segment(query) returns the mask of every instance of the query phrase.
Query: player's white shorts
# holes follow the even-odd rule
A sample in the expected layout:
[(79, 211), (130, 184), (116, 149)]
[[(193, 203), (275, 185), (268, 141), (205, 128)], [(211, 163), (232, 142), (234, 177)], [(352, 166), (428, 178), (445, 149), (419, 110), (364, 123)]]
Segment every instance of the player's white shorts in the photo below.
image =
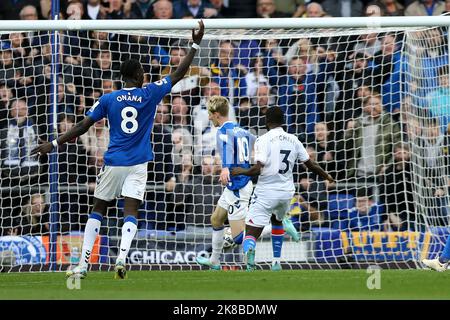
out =
[(273, 213), (280, 222), (289, 211), (291, 202), (293, 195), (290, 191), (288, 193), (264, 195), (255, 193), (252, 198), (248, 213), (246, 219), (246, 224), (257, 227), (264, 227), (270, 223), (271, 217)]
[(239, 190), (235, 192), (232, 191), (227, 188), (225, 188), (218, 202), (218, 206), (228, 211), (228, 220), (233, 221), (246, 219), (245, 218), (248, 212), (248, 206), (253, 189), (253, 185), (252, 181), (249, 181), (246, 186)]
[(97, 178), (97, 183), (93, 197), (106, 201), (110, 201), (121, 196), (137, 199), (142, 201), (144, 197), (147, 179), (147, 162), (132, 166), (104, 166), (101, 170)]

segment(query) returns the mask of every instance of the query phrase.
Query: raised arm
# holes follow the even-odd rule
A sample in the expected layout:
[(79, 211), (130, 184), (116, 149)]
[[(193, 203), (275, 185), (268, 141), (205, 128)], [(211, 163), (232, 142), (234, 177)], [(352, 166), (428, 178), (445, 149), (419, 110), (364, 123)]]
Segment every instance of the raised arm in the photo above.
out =
[(327, 180), (332, 183), (334, 182), (334, 181), (333, 177), (326, 172), (320, 167), (318, 163), (310, 159), (304, 162), (305, 165), (308, 169), (322, 177), (323, 179)]
[(175, 71), (169, 75), (171, 79), (172, 86), (174, 86), (177, 82), (181, 80), (189, 69), (190, 66), (196, 53), (204, 34), (204, 24), (201, 19), (199, 22), (199, 31), (192, 30), (192, 39), (194, 43), (192, 47), (189, 52), (181, 62)]
[(46, 154), (52, 150), (52, 149), (58, 145), (63, 144), (87, 132), (90, 127), (96, 122), (88, 116), (83, 119), (83, 120), (79, 122), (72, 128), (64, 134), (51, 142), (46, 142), (41, 144), (37, 147), (31, 151), (31, 155), (37, 154), (42, 155)]
[(258, 161), (257, 163), (250, 168), (249, 169), (245, 169), (240, 167), (236, 167), (232, 169), (232, 173), (231, 173), (233, 176), (238, 175), (252, 176), (256, 176), (260, 174), (263, 166), (261, 162)]

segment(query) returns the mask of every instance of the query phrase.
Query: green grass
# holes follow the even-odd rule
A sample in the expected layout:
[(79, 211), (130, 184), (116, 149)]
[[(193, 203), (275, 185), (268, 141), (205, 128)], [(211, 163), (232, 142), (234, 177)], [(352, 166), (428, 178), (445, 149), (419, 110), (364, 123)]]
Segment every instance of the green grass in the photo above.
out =
[(292, 270), (279, 272), (263, 271), (249, 272), (239, 271), (216, 272), (210, 271), (132, 271), (126, 280), (115, 280), (112, 272), (90, 272), (87, 278), (81, 281), (81, 290), (67, 290), (65, 273), (20, 273), (0, 274), (0, 299), (171, 299), (201, 299), (333, 299), (450, 299), (450, 272), (440, 273), (423, 270), (381, 270), (381, 290), (368, 290), (366, 284), (368, 275), (365, 270)]

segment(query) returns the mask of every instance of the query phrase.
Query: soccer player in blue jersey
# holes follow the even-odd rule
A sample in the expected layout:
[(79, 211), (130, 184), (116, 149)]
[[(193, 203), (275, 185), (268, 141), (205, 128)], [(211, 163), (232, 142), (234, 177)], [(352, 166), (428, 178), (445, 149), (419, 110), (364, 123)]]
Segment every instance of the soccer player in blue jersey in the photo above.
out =
[(151, 133), (157, 105), (176, 83), (183, 78), (190, 66), (204, 34), (204, 23), (199, 20), (199, 31), (192, 30), (192, 48), (174, 72), (166, 77), (143, 88), (144, 71), (140, 63), (136, 60), (127, 60), (122, 63), (120, 69), (122, 78), (125, 83), (124, 88), (102, 96), (92, 107), (88, 112), (86, 117), (63, 135), (52, 141), (42, 144), (33, 150), (32, 154), (44, 155), (54, 148), (83, 134), (95, 123), (104, 117), (108, 118), (110, 130), (110, 143), (104, 157), (104, 166), (98, 176), (96, 188), (94, 194), (94, 204), (85, 228), (81, 259), (79, 265), (65, 274), (69, 277), (75, 275), (81, 278), (86, 277), (88, 264), (93, 246), (100, 229), (102, 217), (106, 214), (109, 202), (120, 196), (124, 196), (124, 221), (119, 253), (114, 267), (116, 278), (125, 278), (126, 274), (125, 262), (133, 239), (137, 231), (138, 209), (143, 199), (147, 180), (147, 163), (153, 159), (153, 155), (151, 143)]
[(213, 228), (212, 239), (212, 254), (210, 259), (203, 257), (197, 257), (197, 262), (202, 265), (208, 266), (215, 270), (220, 270), (220, 257), (223, 249), (224, 239), (224, 221), (228, 218), (234, 243), (241, 244), (243, 239), (243, 233), (245, 226), (245, 217), (247, 212), (249, 200), (253, 190), (253, 185), (250, 177), (244, 176), (236, 176), (230, 177), (230, 172), (232, 168), (237, 166), (245, 168), (250, 168), (250, 151), (255, 137), (246, 130), (239, 127), (239, 125), (229, 120), (228, 116), (229, 112), (229, 102), (225, 97), (217, 96), (212, 96), (208, 102), (208, 108), (209, 118), (212, 122), (214, 126), (219, 127), (216, 136), (216, 149), (220, 155), (222, 162), (222, 169), (219, 180), (225, 187), (223, 192), (211, 217), (211, 224)]

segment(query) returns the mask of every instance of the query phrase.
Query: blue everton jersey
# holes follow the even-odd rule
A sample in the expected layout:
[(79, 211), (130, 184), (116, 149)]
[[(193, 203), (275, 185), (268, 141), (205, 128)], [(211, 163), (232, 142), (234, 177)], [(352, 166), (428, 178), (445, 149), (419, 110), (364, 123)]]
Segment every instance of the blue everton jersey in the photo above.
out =
[[(226, 122), (218, 129), (216, 138), (217, 148), (221, 157), (223, 168), (228, 167), (230, 170), (235, 167), (250, 168), (250, 154), (255, 138), (251, 133), (244, 129), (240, 128), (238, 124), (231, 122)], [(247, 184), (251, 177), (242, 175), (236, 176), (230, 176), (230, 181), (227, 186), (227, 188), (233, 191), (241, 189)]]
[(107, 117), (109, 123), (110, 133), (110, 141), (108, 149), (104, 155), (104, 161), (105, 165), (114, 166), (131, 166), (147, 162), (153, 159), (153, 153), (151, 143), (151, 133), (157, 107), (158, 104), (165, 95), (171, 91), (171, 80), (170, 76), (141, 88), (125, 88), (102, 96), (92, 107), (86, 114), (95, 121), (101, 120), (102, 118)]

